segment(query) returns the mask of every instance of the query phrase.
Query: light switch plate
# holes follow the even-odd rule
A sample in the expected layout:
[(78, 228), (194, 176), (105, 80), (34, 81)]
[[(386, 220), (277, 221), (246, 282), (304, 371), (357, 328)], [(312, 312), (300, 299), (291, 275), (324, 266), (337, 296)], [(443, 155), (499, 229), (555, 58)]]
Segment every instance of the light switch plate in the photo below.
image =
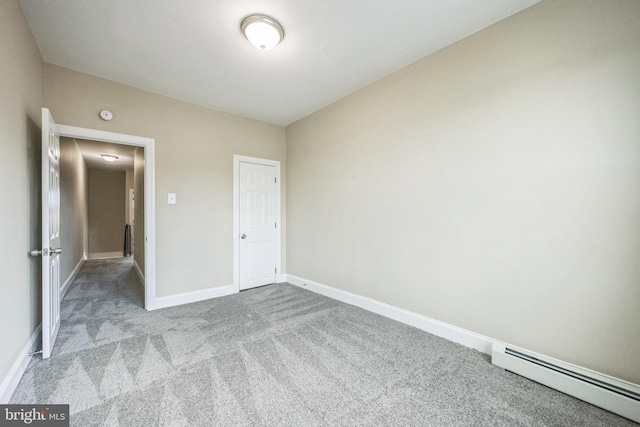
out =
[(177, 202), (176, 193), (168, 193), (168, 204), (176, 204)]

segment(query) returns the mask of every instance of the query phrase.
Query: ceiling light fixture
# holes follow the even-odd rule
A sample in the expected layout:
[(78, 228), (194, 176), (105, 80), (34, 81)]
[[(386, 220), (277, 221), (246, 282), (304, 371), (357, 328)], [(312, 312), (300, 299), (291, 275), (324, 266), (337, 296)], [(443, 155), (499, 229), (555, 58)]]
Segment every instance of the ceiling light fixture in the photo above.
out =
[(282, 26), (273, 18), (263, 15), (250, 15), (243, 19), (241, 23), (241, 30), (249, 42), (255, 47), (261, 50), (266, 51), (271, 49), (281, 42), (284, 37), (284, 31)]
[(105, 154), (101, 154), (101, 156), (105, 161), (109, 162), (113, 162), (117, 160), (118, 158), (117, 156)]

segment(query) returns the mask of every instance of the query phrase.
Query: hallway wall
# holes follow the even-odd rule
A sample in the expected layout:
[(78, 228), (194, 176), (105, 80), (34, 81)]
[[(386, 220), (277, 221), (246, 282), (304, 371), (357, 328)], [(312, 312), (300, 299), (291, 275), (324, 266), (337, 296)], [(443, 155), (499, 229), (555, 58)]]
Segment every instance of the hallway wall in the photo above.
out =
[(134, 249), (133, 257), (141, 273), (145, 274), (145, 240), (144, 235), (145, 226), (144, 211), (145, 207), (144, 200), (144, 147), (136, 147), (134, 154), (134, 168), (133, 177), (135, 198), (134, 207), (134, 218), (135, 222), (133, 231)]
[(90, 258), (122, 256), (124, 245), (124, 231), (126, 222), (125, 215), (125, 207), (126, 175), (125, 171), (113, 171), (89, 169), (88, 210), (89, 237), (88, 241)]
[(60, 258), (60, 279), (62, 284), (68, 278), (78, 264), (88, 253), (88, 173), (80, 150), (75, 140), (68, 138), (61, 138), (61, 157), (60, 166), (61, 188), (61, 245), (63, 252)]

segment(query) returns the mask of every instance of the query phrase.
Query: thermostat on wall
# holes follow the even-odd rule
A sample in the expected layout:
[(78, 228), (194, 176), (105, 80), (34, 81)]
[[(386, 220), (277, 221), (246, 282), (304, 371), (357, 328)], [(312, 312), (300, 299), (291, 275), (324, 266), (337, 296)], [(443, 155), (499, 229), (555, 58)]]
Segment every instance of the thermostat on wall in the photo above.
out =
[(113, 116), (112, 112), (108, 110), (103, 110), (100, 112), (100, 116), (103, 120), (108, 121), (112, 120)]

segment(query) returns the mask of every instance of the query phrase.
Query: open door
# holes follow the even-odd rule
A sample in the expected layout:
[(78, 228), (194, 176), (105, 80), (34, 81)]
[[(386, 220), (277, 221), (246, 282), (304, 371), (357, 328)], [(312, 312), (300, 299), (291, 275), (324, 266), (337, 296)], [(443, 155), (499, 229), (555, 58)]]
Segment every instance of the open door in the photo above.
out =
[(48, 109), (43, 107), (42, 112), (42, 194), (41, 198), (42, 214), (42, 248), (31, 251), (32, 256), (42, 256), (42, 359), (50, 357), (60, 325), (60, 255), (63, 251), (60, 247), (60, 174), (59, 170), (60, 148), (60, 141), (56, 126)]

